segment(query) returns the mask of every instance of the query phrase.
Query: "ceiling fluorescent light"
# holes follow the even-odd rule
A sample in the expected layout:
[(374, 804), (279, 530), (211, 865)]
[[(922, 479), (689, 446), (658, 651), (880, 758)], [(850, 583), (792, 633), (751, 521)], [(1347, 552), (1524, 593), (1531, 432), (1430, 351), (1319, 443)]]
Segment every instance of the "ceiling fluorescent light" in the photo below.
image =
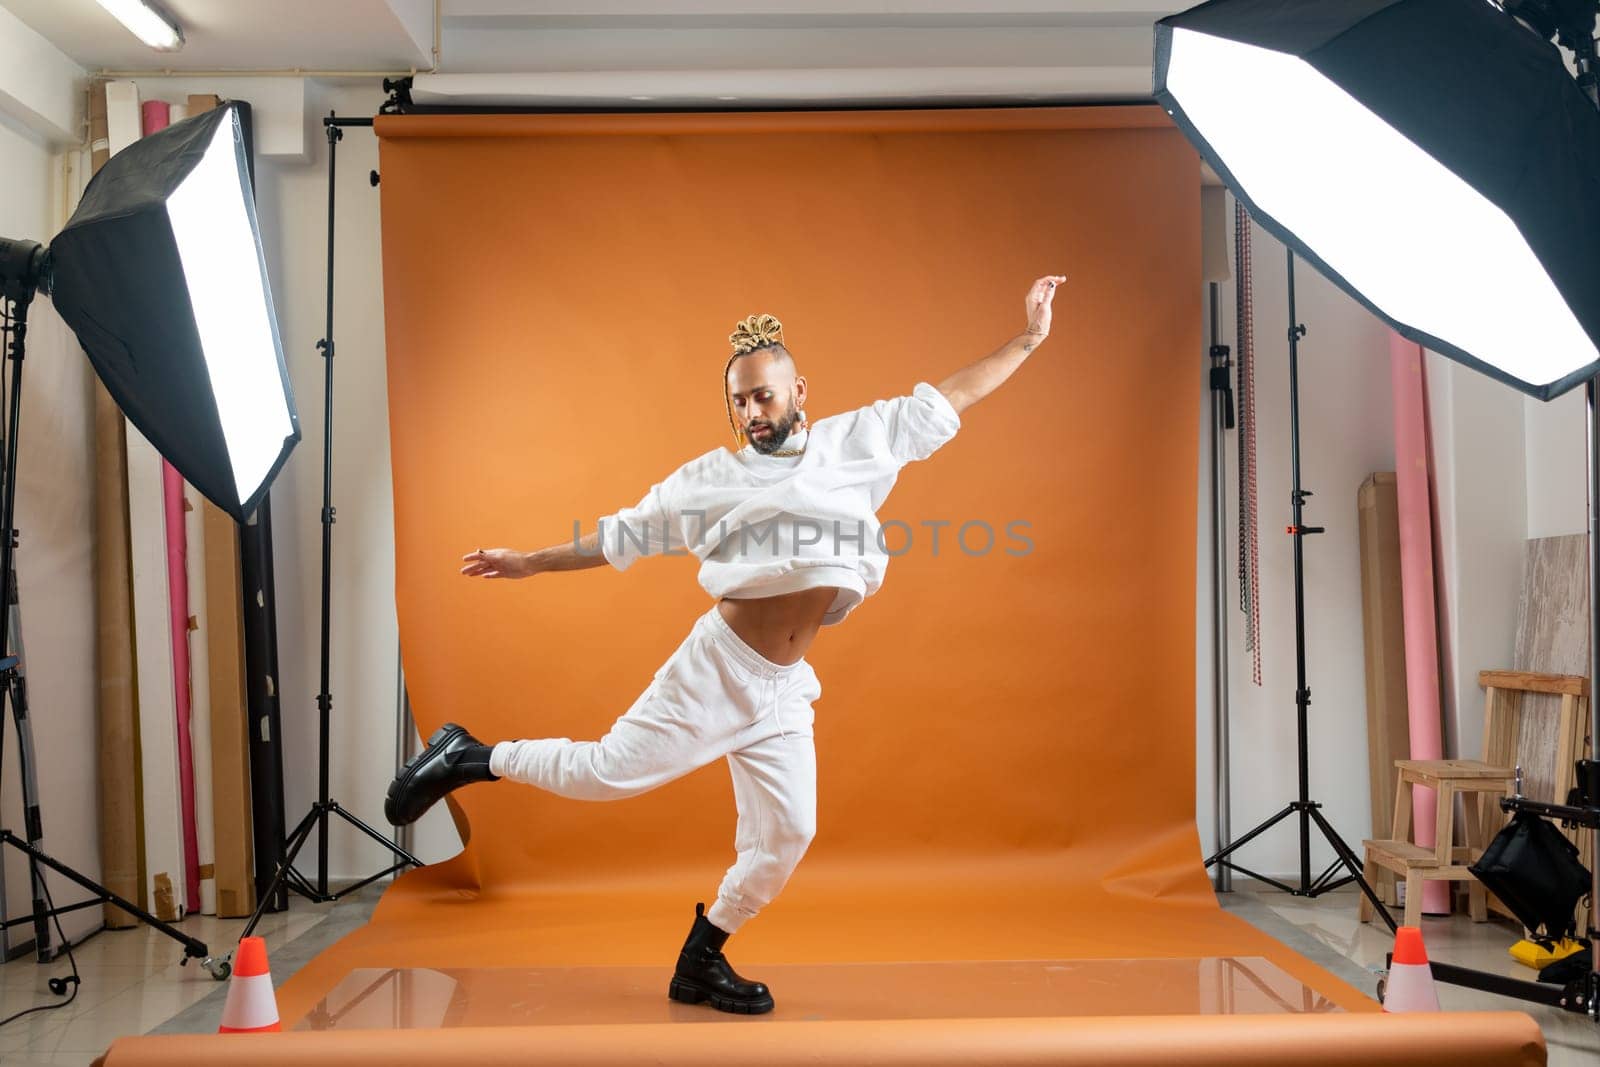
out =
[(159, 51), (178, 51), (184, 43), (182, 31), (173, 20), (145, 0), (98, 0), (99, 4), (149, 47)]

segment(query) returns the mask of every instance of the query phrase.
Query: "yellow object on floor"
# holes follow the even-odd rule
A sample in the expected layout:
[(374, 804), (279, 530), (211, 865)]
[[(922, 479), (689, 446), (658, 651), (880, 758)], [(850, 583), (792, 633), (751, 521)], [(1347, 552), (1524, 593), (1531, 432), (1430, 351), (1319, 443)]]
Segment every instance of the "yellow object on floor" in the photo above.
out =
[(1573, 939), (1564, 939), (1555, 945), (1553, 949), (1548, 949), (1531, 940), (1524, 939), (1511, 946), (1509, 953), (1516, 961), (1536, 970), (1541, 970), (1548, 965), (1572, 955), (1582, 950), (1583, 944)]

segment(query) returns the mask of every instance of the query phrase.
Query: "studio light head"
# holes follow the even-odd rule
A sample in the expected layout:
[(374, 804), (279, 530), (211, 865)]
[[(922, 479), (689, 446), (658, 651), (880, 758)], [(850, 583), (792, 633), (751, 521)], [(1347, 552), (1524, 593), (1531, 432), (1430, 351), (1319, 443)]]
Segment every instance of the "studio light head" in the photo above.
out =
[(89, 184), (73, 217), (46, 249), (33, 242), (0, 240), (0, 292), (24, 305), (34, 289), (51, 294), (56, 309), (75, 332), (105, 387), (136, 427), (198, 491), (241, 522), (254, 511), (300, 435), (262, 254), (238, 110), (231, 106), (212, 110), (145, 137), (112, 157)]
[(49, 289), (46, 280), (47, 252), (37, 242), (0, 237), (0, 299), (28, 302), (37, 288)]
[[(1485, 0), (1214, 0), (1156, 23), (1154, 91), (1192, 143), (1264, 226), (1405, 336), (1545, 400), (1600, 372), (1600, 192), (1600, 112), (1569, 72), (1557, 47)], [(1592, 35), (1594, 5), (1573, 0), (1537, 0), (1520, 5), (1536, 24), (1557, 27), (1586, 6)]]

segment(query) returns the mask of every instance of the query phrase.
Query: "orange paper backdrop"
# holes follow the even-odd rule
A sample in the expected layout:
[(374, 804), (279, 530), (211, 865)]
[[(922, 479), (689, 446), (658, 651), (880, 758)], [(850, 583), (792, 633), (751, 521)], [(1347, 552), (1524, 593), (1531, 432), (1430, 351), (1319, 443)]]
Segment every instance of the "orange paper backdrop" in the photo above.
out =
[[(1104, 128), (1110, 114), (1051, 109), (989, 128), (1003, 113), (744, 120), (671, 135), (607, 133), (601, 121), (559, 117), (417, 120), (387, 126), (382, 150), (384, 250), (400, 621), (410, 694), (424, 732), (452, 718), (484, 737), (598, 737), (628, 706), (710, 603), (687, 557), (503, 583), (461, 578), (459, 557), (477, 546), (537, 547), (572, 538), (697, 454), (731, 441), (718, 387), (733, 324), (750, 313), (776, 313), (809, 386), (813, 420), (941, 379), (1022, 331), (1024, 291), (1038, 274), (1066, 273), (1053, 335), (1000, 391), (968, 411), (955, 441), (905, 472), (879, 517), (909, 524), (888, 534), (896, 558), (880, 591), (809, 653), (825, 691), (817, 706), (819, 833), (804, 868), (1031, 858), (1097, 877), (1156, 842), (1180, 837), (1193, 868), (1195, 357), (1199, 350), (1198, 167), (1194, 153), (1170, 127)], [(732, 858), (732, 786), (721, 764), (641, 799), (589, 805), (512, 787), (461, 793), (485, 886), (610, 877), (669, 866), (702, 870), (709, 893)], [(956, 543), (960, 525), (976, 519), (995, 529), (995, 548), (970, 556)], [(487, 126), (525, 128), (524, 136), (467, 138)], [(1026, 555), (1005, 527), (1016, 520), (1035, 547)], [(985, 528), (972, 526), (965, 545), (978, 553)]]
[[(1194, 828), (1195, 552), (1200, 320), (1199, 161), (1158, 108), (687, 114), (380, 117), (384, 272), (400, 626), (410, 693), (423, 734), (452, 719), (485, 738), (603, 735), (710, 604), (685, 557), (509, 582), (461, 578), (460, 555), (479, 546), (538, 547), (570, 539), (695, 455), (730, 442), (719, 382), (733, 323), (755, 312), (780, 316), (818, 419), (938, 381), (1021, 331), (1026, 287), (1043, 273), (1067, 274), (1050, 338), (1001, 390), (966, 412), (960, 434), (928, 461), (908, 466), (879, 516), (911, 525), (910, 549), (890, 564), (885, 587), (809, 652), (818, 676), (819, 836), (782, 896), (729, 944), (735, 963), (836, 961), (1265, 955), (1357, 1011), (1374, 1003), (1214, 905)], [(506, 783), (457, 793), (471, 839), (457, 860), (407, 875), (381, 904), (372, 924), (305, 969), (283, 991), (290, 1020), (354, 966), (670, 965), (698, 900), (710, 901), (733, 854), (734, 804), (727, 768), (719, 762), (641, 798), (588, 805)], [(962, 552), (955, 534), (967, 521), (987, 522), (1000, 536), (987, 555)], [(1032, 552), (1008, 555), (1010, 522), (1024, 523)]]

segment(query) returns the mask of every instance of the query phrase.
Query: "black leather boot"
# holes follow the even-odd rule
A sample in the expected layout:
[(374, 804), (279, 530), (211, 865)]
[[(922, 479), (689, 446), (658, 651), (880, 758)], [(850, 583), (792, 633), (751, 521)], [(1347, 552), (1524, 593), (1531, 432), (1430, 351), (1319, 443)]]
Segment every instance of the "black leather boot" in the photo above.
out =
[(476, 782), (499, 780), (489, 769), (490, 747), (480, 743), (461, 726), (447, 722), (429, 738), (428, 747), (404, 766), (389, 787), (385, 804), (385, 815), (391, 823), (398, 826), (415, 822), (437, 801), (457, 788)]
[(669, 988), (669, 999), (692, 1004), (708, 1001), (716, 1010), (742, 1014), (761, 1014), (773, 1010), (774, 1000), (763, 983), (747, 981), (734, 972), (721, 951), (729, 935), (706, 919), (704, 903), (697, 903), (695, 922), (679, 956), (675, 974)]

